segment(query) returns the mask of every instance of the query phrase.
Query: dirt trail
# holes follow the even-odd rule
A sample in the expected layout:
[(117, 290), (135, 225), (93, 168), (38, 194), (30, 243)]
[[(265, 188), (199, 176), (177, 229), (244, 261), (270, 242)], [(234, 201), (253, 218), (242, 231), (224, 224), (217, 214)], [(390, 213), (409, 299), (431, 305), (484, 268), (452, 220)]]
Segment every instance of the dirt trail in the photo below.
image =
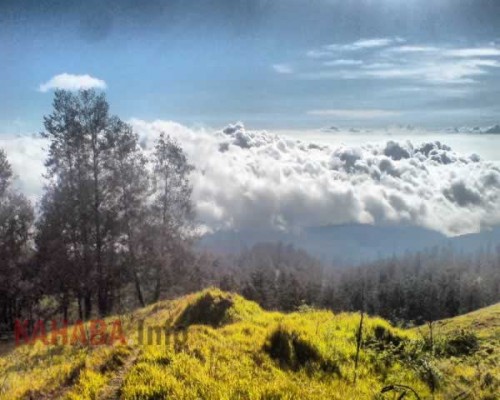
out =
[(120, 398), (120, 390), (122, 386), (127, 373), (135, 363), (138, 357), (140, 351), (137, 348), (127, 359), (126, 361), (111, 379), (106, 387), (102, 389), (99, 395), (99, 400), (115, 400)]

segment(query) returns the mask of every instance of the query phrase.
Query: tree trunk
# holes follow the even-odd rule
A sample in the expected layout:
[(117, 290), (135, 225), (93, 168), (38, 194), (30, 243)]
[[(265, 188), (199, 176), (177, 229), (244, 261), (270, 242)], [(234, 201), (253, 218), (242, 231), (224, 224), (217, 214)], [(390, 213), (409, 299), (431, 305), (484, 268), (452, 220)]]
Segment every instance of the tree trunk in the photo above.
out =
[(134, 282), (135, 287), (137, 296), (140, 304), (143, 308), (145, 305), (145, 303), (140, 284), (140, 282), (135, 266), (132, 266)]
[(77, 301), (78, 303), (78, 311), (79, 319), (82, 320), (83, 318), (82, 298), (82, 296), (80, 295), (78, 295)]
[(356, 345), (355, 366), (355, 370), (354, 383), (356, 383), (357, 377), (357, 372), (359, 360), (359, 356), (361, 347), (362, 339), (362, 334), (364, 318), (364, 310), (361, 311), (360, 323), (358, 329), (356, 341)]
[(155, 288), (153, 294), (153, 302), (157, 302), (159, 300), (161, 291), (161, 266), (158, 264), (156, 268), (155, 279)]
[(97, 294), (98, 297), (97, 302), (99, 315), (104, 316), (107, 314), (108, 310), (107, 286), (102, 265), (102, 247), (101, 226), (100, 203), (99, 172), (99, 157), (97, 132), (92, 132), (92, 162), (94, 201), (94, 218), (95, 240), (96, 249), (95, 250), (95, 258), (97, 274), (97, 283), (98, 287)]
[(91, 294), (92, 293), (88, 292), (84, 295), (84, 316), (85, 320), (86, 320), (90, 319), (92, 311), (92, 303)]

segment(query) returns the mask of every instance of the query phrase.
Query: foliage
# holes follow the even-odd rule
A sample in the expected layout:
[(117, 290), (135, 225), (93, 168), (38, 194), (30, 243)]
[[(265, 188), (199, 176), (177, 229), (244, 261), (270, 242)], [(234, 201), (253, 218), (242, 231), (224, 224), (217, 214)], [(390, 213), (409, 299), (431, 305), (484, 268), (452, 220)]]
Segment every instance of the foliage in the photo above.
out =
[(476, 352), (479, 348), (479, 341), (476, 334), (472, 331), (462, 329), (461, 331), (455, 332), (447, 337), (443, 344), (441, 351), (443, 355), (450, 356), (455, 356), (470, 355)]
[(31, 309), (37, 295), (33, 289), (36, 279), (34, 279), (31, 258), (32, 252), (30, 247), (34, 213), (30, 202), (13, 188), (13, 174), (11, 166), (4, 151), (0, 149), (0, 332), (11, 329), (16, 316)]
[[(405, 398), (416, 398), (407, 387), (413, 389), (421, 399), (446, 399), (467, 395), (472, 399), (495, 399), (499, 383), (497, 319), (491, 318), (500, 312), (499, 305), (468, 315), (436, 323), (441, 329), (435, 332), (437, 343), (456, 343), (457, 337), (469, 343), (468, 326), (474, 324), (483, 327), (477, 331), (478, 350), (474, 353), (454, 355), (431, 351), (425, 344), (426, 328), (401, 329), (378, 317), (365, 316), (361, 350), (356, 382), (354, 383), (354, 361), (356, 350), (356, 330), (359, 325), (359, 313), (334, 313), (322, 310), (306, 309), (288, 314), (267, 311), (237, 295), (213, 288), (171, 301), (162, 301), (121, 317), (129, 344), (109, 347), (73, 346), (42, 346), (40, 342), (33, 346), (22, 346), (0, 357), (0, 399), (17, 399), (29, 397), (84, 399), (98, 398), (149, 399), (325, 399), (389, 399), (395, 391), (400, 396), (406, 392)], [(181, 339), (158, 344), (139, 343), (137, 327), (141, 320), (146, 327), (162, 326), (183, 328)], [(223, 313), (217, 308), (224, 303)], [(172, 335), (180, 332), (171, 328)]]
[(95, 305), (100, 316), (109, 314), (113, 309), (122, 308), (122, 290), (127, 289), (126, 301), (135, 294), (138, 304), (142, 306), (163, 296), (178, 274), (177, 270), (189, 261), (189, 245), (186, 239), (192, 214), (189, 174), (192, 169), (182, 149), (171, 139), (162, 135), (157, 139), (155, 150), (149, 158), (139, 144), (138, 136), (129, 125), (109, 113), (109, 106), (103, 94), (88, 89), (77, 92), (55, 91), (52, 114), (44, 118), (45, 131), (41, 135), (49, 140), (49, 149), (46, 163), (47, 179), (37, 224), (36, 240), (39, 277), (44, 294), (57, 297), (65, 319), (77, 301), (78, 317), (87, 319), (91, 316)]
[(234, 303), (233, 299), (229, 296), (209, 291), (205, 291), (190, 304), (188, 305), (177, 319), (175, 325), (179, 328), (185, 328), (194, 324), (203, 324), (218, 327), (228, 322), (231, 322), (229, 316), (229, 310), (233, 307)]

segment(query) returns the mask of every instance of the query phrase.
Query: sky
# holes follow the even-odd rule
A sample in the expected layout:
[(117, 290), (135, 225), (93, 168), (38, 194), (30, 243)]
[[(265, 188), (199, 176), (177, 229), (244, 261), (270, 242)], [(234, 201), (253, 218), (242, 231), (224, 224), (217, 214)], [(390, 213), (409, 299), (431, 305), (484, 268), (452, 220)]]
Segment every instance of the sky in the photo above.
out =
[(191, 177), (195, 209), (200, 226), (206, 231), (260, 229), (298, 231), (306, 227), (350, 223), (415, 225), (454, 235), (477, 232), (500, 224), (500, 134), (480, 134), (472, 128), (500, 124), (500, 0), (152, 0), (148, 1), (0, 0), (0, 148), (4, 149), (18, 178), (15, 185), (37, 205), (43, 192), (43, 164), (48, 143), (36, 134), (43, 129), (43, 116), (50, 113), (54, 89), (94, 89), (106, 92), (112, 111), (134, 127), (147, 154), (162, 131), (179, 141), (195, 168)]
[(0, 8), (0, 133), (39, 132), (42, 127), (42, 116), (50, 111), (53, 89), (94, 87), (106, 91), (113, 112), (125, 119), (172, 120), (190, 126), (222, 127), (231, 122), (240, 121), (255, 129), (313, 129), (329, 126), (378, 128), (394, 124), (409, 124), (430, 129), (440, 129), (451, 126), (487, 126), (500, 122), (500, 2), (495, 0), (218, 0), (209, 1), (153, 0), (147, 1), (1, 0)]

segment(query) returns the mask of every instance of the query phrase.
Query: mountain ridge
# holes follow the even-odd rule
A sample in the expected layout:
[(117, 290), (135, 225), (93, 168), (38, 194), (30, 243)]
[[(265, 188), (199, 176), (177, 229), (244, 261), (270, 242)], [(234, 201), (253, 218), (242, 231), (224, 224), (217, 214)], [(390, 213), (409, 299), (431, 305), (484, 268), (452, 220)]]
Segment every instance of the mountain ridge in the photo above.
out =
[(338, 266), (347, 266), (403, 254), (407, 252), (414, 252), (421, 251), (439, 246), (450, 246), (454, 249), (468, 253), (479, 250), (483, 246), (490, 246), (500, 244), (500, 228), (495, 228), (477, 233), (469, 234), (453, 237), (448, 237), (438, 232), (428, 229), (414, 226), (394, 225), (377, 226), (364, 224), (343, 224), (308, 228), (298, 233), (290, 233), (267, 230), (221, 231), (203, 236), (198, 244), (199, 248), (215, 252), (230, 253), (237, 253), (258, 243), (267, 242), (282, 242), (302, 249), (326, 263)]

